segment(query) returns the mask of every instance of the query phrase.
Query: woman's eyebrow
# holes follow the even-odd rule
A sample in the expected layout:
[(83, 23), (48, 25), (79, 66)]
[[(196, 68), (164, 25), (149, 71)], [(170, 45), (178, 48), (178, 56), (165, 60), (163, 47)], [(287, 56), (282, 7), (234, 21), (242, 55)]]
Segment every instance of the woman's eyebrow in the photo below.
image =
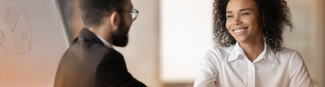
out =
[[(244, 9), (240, 9), (239, 11), (251, 10), (253, 9), (246, 8), (242, 8)], [(232, 13), (234, 11), (228, 11), (225, 13)]]
[(253, 9), (245, 8), (243, 9), (238, 10), (240, 11), (251, 10)]

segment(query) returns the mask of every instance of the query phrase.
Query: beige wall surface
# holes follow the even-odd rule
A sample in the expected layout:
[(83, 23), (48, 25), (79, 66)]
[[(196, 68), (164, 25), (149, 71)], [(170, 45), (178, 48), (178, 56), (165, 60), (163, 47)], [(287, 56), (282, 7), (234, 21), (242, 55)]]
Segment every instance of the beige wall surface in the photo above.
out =
[(324, 60), (324, 46), (323, 48), (324, 43), (322, 40), (324, 39), (323, 32), (322, 34), (324, 28), (322, 22), (323, 24), (322, 14), (324, 15), (322, 12), (323, 8), (321, 6), (322, 1), (320, 0), (287, 0), (289, 6), (292, 14), (293, 23), (294, 27), (292, 32), (286, 31), (284, 34), (284, 43), (285, 47), (286, 47), (296, 50), (300, 53), (303, 58), (308, 69), (313, 82), (316, 87), (324, 87), (324, 82), (323, 78), (322, 78), (324, 74), (323, 70), (324, 68), (323, 64), (325, 63)]
[(199, 66), (198, 65), (201, 60), (206, 52), (214, 47), (213, 37), (212, 32), (212, 21), (213, 17), (212, 13), (213, 7), (213, 0), (160, 0), (160, 12), (161, 10), (160, 16), (161, 20), (160, 24), (161, 28), (160, 37), (160, 53), (161, 57), (160, 65), (161, 63), (160, 70), (160, 75), (163, 83), (171, 84), (178, 83), (188, 83), (190, 84), (194, 82), (196, 75), (199, 70)]
[(317, 0), (322, 3), (318, 3), (318, 9), (319, 7), (322, 11), (321, 10), (321, 14), (318, 14), (318, 18), (319, 16), (321, 20), (320, 20), (318, 24), (320, 25), (324, 25), (319, 27), (321, 28), (318, 28), (322, 31), (319, 32), (319, 37), (322, 37), (320, 41), (321, 41), (321, 48), (323, 49), (319, 50), (319, 54), (323, 54), (322, 55), (321, 57), (322, 61), (320, 61), (322, 65), (319, 65), (323, 67), (321, 69), (322, 71), (320, 72), (322, 76), (321, 75), (322, 80), (321, 78), (320, 82), (324, 82), (319, 85), (324, 87), (325, 85), (325, 45), (324, 47), (325, 41), (325, 19), (324, 14), (325, 16), (325, 1), (323, 0)]

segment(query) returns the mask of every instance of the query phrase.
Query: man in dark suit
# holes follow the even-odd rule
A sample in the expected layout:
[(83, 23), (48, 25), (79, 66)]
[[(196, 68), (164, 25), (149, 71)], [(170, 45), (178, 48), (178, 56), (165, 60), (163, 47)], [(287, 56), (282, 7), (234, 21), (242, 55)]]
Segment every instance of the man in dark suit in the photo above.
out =
[(136, 19), (138, 11), (134, 9), (130, 0), (79, 0), (79, 7), (80, 11), (84, 24), (85, 28), (81, 29), (79, 36), (73, 41), (71, 45), (62, 57), (57, 71), (55, 80), (54, 87), (146, 87), (144, 84), (136, 80), (128, 71), (123, 56), (112, 47), (112, 45), (123, 47), (127, 45), (128, 41), (128, 32), (132, 22)]

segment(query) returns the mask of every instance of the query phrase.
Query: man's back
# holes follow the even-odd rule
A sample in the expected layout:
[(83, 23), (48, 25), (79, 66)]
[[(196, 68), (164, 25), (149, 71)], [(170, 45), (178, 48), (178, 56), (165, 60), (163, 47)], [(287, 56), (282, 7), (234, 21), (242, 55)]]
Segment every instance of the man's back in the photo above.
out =
[(87, 29), (84, 28), (80, 33), (79, 37), (74, 40), (69, 48), (62, 57), (56, 75), (54, 87), (145, 87), (145, 85), (133, 78), (131, 74), (127, 70), (125, 62), (123, 57), (120, 53), (113, 49), (108, 47), (104, 46), (100, 39), (96, 37), (96, 35)]

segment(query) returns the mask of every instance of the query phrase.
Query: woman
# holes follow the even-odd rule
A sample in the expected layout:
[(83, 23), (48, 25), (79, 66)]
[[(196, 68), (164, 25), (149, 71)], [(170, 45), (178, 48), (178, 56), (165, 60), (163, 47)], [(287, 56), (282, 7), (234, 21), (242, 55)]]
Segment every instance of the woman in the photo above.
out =
[(291, 30), (292, 28), (291, 15), (288, 7), (286, 1), (282, 0), (215, 0), (214, 9), (214, 29), (215, 41), (222, 47), (220, 48), (212, 49), (207, 52), (200, 64), (201, 68), (195, 81), (194, 87), (313, 87), (313, 85), (307, 69), (302, 58), (298, 52), (288, 48), (282, 47), (283, 41), (282, 33), (286, 26)]

